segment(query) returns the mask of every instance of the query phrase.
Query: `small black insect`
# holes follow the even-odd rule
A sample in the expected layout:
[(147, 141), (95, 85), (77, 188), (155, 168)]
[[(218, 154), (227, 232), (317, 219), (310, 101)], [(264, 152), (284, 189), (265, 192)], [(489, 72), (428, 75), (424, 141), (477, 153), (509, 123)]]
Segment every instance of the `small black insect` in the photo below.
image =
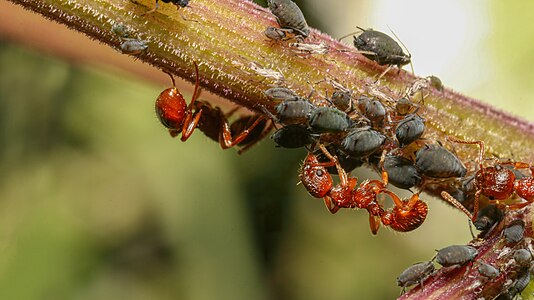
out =
[(316, 106), (307, 100), (299, 98), (298, 100), (287, 100), (280, 103), (275, 107), (276, 111), (276, 118), (280, 123), (285, 124), (307, 124), (309, 115), (316, 110)]
[(358, 100), (358, 107), (362, 114), (370, 120), (374, 124), (380, 123), (383, 121), (386, 114), (386, 110), (383, 104), (379, 101), (375, 99), (370, 98), (366, 96), (361, 96)]
[(490, 204), (478, 211), (477, 218), (473, 223), (477, 230), (485, 232), (490, 230), (493, 226), (500, 222), (504, 218), (504, 214), (502, 210), (498, 208), (495, 204)]
[(418, 186), (421, 182), (421, 174), (414, 165), (412, 161), (400, 156), (386, 155), (384, 161), (383, 166), (388, 175), (389, 183), (390, 183), (399, 188), (405, 189), (409, 189), (415, 186)]
[(499, 276), (500, 275), (500, 271), (498, 269), (491, 265), (483, 262), (478, 262), (478, 270), (479, 274), (480, 274), (488, 279), (493, 279)]
[(412, 110), (414, 106), (412, 102), (407, 98), (403, 97), (403, 98), (398, 99), (395, 105), (395, 109), (397, 114), (401, 116), (404, 116), (410, 113)]
[[(189, 3), (189, 0), (161, 0), (162, 2), (167, 3), (171, 3), (177, 6), (177, 8), (182, 8), (186, 7)], [(155, 7), (151, 10), (148, 11), (142, 14), (144, 15), (155, 12), (158, 9), (159, 5), (158, 0), (156, 0), (155, 3)]]
[(403, 66), (411, 62), (411, 55), (407, 55), (396, 41), (386, 34), (372, 29), (364, 29), (360, 27), (356, 27), (364, 32), (357, 36), (354, 36), (354, 46), (366, 57), (376, 62), (380, 65), (389, 65), (387, 66), (397, 65), (399, 69)]
[(289, 0), (268, 0), (268, 6), (271, 11), (275, 16), (279, 25), (283, 29), (291, 29), (295, 35), (301, 36), (302, 38), (306, 38), (309, 34), (309, 28), (302, 12), (298, 6), (293, 1)]
[(439, 250), (435, 258), (438, 263), (444, 267), (457, 266), (461, 266), (469, 262), (474, 260), (474, 259), (478, 254), (478, 250), (471, 246), (457, 245), (452, 245)]
[(281, 147), (286, 148), (292, 149), (296, 148), (300, 148), (310, 144), (314, 142), (315, 137), (309, 130), (307, 126), (299, 124), (290, 124), (279, 129), (275, 131), (275, 132), (271, 137), (276, 144)]
[(283, 87), (274, 87), (268, 89), (263, 92), (268, 98), (274, 101), (289, 101), (304, 100), (293, 91), (287, 88)]
[(445, 89), (444, 88), (442, 81), (437, 76), (431, 75), (432, 76), (428, 76), (427, 78), (430, 84), (430, 86), (434, 87), (437, 90), (441, 92)]
[(380, 133), (374, 130), (370, 129), (370, 126), (365, 128), (357, 128), (349, 132), (345, 138), (341, 141), (340, 149), (344, 152), (352, 156), (357, 157), (364, 157), (370, 155), (379, 150), (385, 141), (386, 137)]
[(120, 46), (122, 53), (127, 54), (134, 55), (138, 55), (148, 49), (148, 45), (144, 41), (132, 38), (123, 38)]
[(350, 112), (352, 109), (352, 96), (350, 91), (336, 90), (335, 90), (332, 95), (330, 101), (339, 109), (345, 112)]
[(291, 39), (294, 35), (293, 33), (293, 29), (286, 29), (270, 26), (265, 29), (264, 34), (266, 37), (274, 41), (280, 41), (287, 40)]
[(507, 244), (514, 244), (522, 240), (523, 239), (525, 223), (522, 219), (514, 219), (504, 230), (504, 236)]
[(404, 147), (417, 140), (424, 134), (425, 126), (424, 119), (415, 114), (410, 114), (397, 124), (396, 131), (396, 137), (399, 142), (400, 147)]
[(331, 133), (347, 131), (350, 127), (352, 123), (348, 115), (344, 112), (334, 107), (318, 107), (310, 113), (308, 121), (313, 133)]
[(518, 249), (514, 251), (513, 256), (513, 257), (517, 264), (521, 267), (529, 267), (531, 263), (532, 259), (532, 255), (530, 251), (526, 249)]
[(416, 152), (416, 167), (426, 176), (436, 178), (441, 178), (464, 177), (467, 171), (467, 170), (463, 164), (457, 156), (449, 151), (441, 145), (431, 144), (430, 145), (426, 144)]
[(430, 261), (428, 262), (423, 262), (415, 264), (409, 267), (402, 272), (397, 278), (397, 282), (398, 286), (402, 287), (402, 295), (405, 291), (405, 288), (414, 285), (418, 283), (422, 286), (420, 287), (423, 288), (423, 282), (434, 272), (435, 268), (433, 263)]
[(516, 299), (514, 298), (517, 294), (521, 294), (521, 292), (526, 288), (530, 281), (530, 273), (528, 269), (525, 269), (521, 271), (521, 272), (511, 288), (507, 291), (496, 298), (497, 300), (502, 299)]

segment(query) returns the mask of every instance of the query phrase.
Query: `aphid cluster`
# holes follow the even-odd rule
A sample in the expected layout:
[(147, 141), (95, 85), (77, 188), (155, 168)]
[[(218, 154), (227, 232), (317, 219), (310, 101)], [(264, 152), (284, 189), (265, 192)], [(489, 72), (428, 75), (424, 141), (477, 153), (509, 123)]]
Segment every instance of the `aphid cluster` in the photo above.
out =
[[(428, 210), (427, 204), (419, 198), (419, 192), (414, 193), (409, 199), (401, 199), (387, 187), (389, 183), (403, 189), (420, 188), (426, 184), (442, 184), (448, 180), (454, 181), (466, 174), (466, 168), (456, 155), (438, 142), (424, 140), (425, 120), (418, 114), (420, 109), (406, 97), (401, 97), (394, 104), (364, 93), (359, 95), (355, 92), (332, 84), (334, 91), (331, 98), (313, 100), (300, 95), (288, 88), (278, 87), (267, 89), (264, 93), (268, 98), (276, 103), (274, 115), (265, 109), (266, 114), (270, 114), (273, 122), (279, 124), (272, 138), (278, 146), (286, 148), (306, 148), (308, 153), (300, 172), (300, 181), (313, 197), (322, 198), (327, 208), (331, 213), (335, 213), (341, 208), (354, 208), (365, 209), (369, 214), (370, 226), (373, 233), (377, 232), (380, 224), (402, 232), (410, 231), (420, 226), (425, 220)], [(381, 180), (366, 180), (358, 184), (357, 179), (350, 176), (350, 172), (364, 163), (375, 166), (382, 175)], [(335, 184), (330, 173), (340, 176), (339, 184)], [(382, 198), (391, 198), (391, 205), (384, 204)]]

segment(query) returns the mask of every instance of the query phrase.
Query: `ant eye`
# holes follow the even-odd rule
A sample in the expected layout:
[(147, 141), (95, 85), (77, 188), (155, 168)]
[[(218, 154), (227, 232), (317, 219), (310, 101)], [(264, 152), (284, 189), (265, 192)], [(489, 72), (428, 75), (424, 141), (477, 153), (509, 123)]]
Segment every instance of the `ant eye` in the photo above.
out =
[(322, 177), (324, 174), (323, 170), (320, 169), (316, 171), (316, 175), (320, 177)]

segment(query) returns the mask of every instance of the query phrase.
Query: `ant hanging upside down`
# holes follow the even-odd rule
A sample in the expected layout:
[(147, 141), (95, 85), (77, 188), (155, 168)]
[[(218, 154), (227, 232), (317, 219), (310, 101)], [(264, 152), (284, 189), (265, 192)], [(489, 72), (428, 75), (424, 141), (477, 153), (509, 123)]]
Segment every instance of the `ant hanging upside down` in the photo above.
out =
[[(428, 211), (428, 205), (419, 199), (419, 193), (414, 194), (408, 199), (402, 200), (394, 193), (387, 189), (388, 176), (383, 167), (384, 155), (382, 155), (380, 164), (382, 168), (382, 180), (364, 180), (357, 189), (357, 178), (351, 177), (342, 169), (337, 158), (329, 153), (325, 146), (320, 144), (320, 149), (330, 161), (322, 163), (318, 161), (317, 157), (311, 152), (307, 156), (300, 172), (300, 180), (311, 195), (317, 198), (323, 198), (327, 209), (334, 214), (341, 208), (355, 208), (366, 209), (369, 214), (370, 227), (373, 234), (377, 234), (380, 223), (400, 232), (407, 232), (417, 228), (425, 221)], [(394, 201), (394, 207), (386, 211), (376, 198), (380, 194), (387, 194)], [(341, 182), (334, 186), (333, 180), (325, 167), (336, 166)]]
[(196, 77), (195, 87), (191, 102), (187, 105), (185, 100), (176, 87), (174, 79), (172, 75), (168, 73), (173, 83), (173, 87), (164, 90), (158, 97), (155, 103), (155, 107), (156, 113), (161, 123), (168, 129), (171, 136), (175, 137), (181, 134), (181, 141), (186, 141), (192, 134), (196, 127), (203, 132), (210, 138), (219, 142), (222, 149), (230, 148), (236, 145), (242, 146), (238, 152), (240, 154), (258, 142), (266, 136), (272, 128), (272, 122), (267, 118), (259, 115), (245, 116), (238, 119), (229, 125), (228, 119), (237, 109), (237, 108), (224, 115), (219, 107), (214, 107), (208, 102), (197, 100), (200, 94), (199, 87), (199, 76), (197, 63), (194, 62)]

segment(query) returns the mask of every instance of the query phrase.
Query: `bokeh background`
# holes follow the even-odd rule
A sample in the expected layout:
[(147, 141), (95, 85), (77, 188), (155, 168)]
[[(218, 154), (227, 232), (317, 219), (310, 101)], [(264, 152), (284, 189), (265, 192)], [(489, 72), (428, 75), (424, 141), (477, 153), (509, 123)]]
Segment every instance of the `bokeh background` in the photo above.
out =
[[(233, 150), (221, 151), (217, 145), (197, 132), (185, 144), (170, 138), (154, 116), (153, 101), (167, 85), (143, 80), (129, 72), (101, 64), (83, 64), (52, 51), (23, 45), (5, 30), (9, 25), (0, 19), (0, 166), (0, 299), (309, 299), (393, 299), (400, 293), (395, 279), (402, 270), (413, 263), (430, 259), (435, 250), (451, 244), (465, 244), (470, 238), (466, 218), (437, 199), (426, 197), (431, 211), (424, 225), (413, 233), (401, 234), (382, 228), (377, 236), (371, 236), (366, 213), (358, 211), (342, 211), (335, 215), (328, 213), (321, 201), (310, 197), (297, 183), (297, 172), (305, 151), (278, 149), (268, 139), (240, 157)], [(355, 30), (356, 26), (370, 27), (387, 32), (390, 26), (411, 52), (416, 73), (422, 76), (437, 75), (449, 87), (530, 120), (534, 112), (532, 96), (534, 53), (533, 1), (460, 0), (434, 1), (417, 0), (331, 1), (298, 1), (311, 25), (337, 37)], [(13, 20), (23, 20), (24, 12), (0, 0)], [(108, 58), (139, 64), (130, 57), (111, 51)], [(377, 176), (369, 171), (361, 170), (353, 174), (362, 178)]]

